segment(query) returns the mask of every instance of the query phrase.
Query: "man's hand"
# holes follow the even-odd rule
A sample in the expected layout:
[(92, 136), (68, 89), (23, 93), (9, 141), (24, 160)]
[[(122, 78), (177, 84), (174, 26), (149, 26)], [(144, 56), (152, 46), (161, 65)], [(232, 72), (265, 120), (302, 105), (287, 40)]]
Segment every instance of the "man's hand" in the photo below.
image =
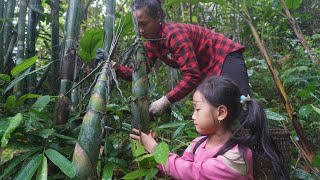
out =
[(149, 113), (154, 116), (159, 116), (165, 112), (166, 108), (168, 108), (172, 105), (171, 104), (167, 98), (168, 97), (164, 96), (163, 97), (156, 101), (152, 102), (149, 108)]
[[(131, 139), (137, 140), (141, 141), (140, 142), (144, 147), (147, 152), (152, 153), (154, 152), (154, 149), (157, 145), (157, 143), (154, 138), (154, 133), (153, 135), (152, 130), (148, 135), (142, 132), (140, 134), (139, 130), (134, 128), (133, 130), (132, 128), (132, 130), (134, 134), (131, 134), (129, 135)], [(139, 135), (136, 135), (137, 134)]]

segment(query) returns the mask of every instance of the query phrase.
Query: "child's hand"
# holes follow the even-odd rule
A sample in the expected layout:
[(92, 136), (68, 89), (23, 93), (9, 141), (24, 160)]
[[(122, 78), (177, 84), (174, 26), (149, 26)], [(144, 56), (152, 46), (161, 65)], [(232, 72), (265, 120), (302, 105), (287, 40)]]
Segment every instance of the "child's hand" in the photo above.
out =
[[(141, 135), (139, 130), (134, 128), (134, 129), (131, 130), (135, 133), (135, 134), (131, 134), (129, 135), (130, 137), (131, 138), (135, 140), (139, 140), (144, 147), (147, 152), (152, 153), (153, 153), (155, 146), (156, 148), (157, 143), (154, 138), (152, 133), (149, 133), (149, 135), (145, 134), (146, 133), (141, 132)], [(138, 134), (137, 136), (136, 133), (137, 134)], [(140, 135), (139, 137), (139, 133)]]

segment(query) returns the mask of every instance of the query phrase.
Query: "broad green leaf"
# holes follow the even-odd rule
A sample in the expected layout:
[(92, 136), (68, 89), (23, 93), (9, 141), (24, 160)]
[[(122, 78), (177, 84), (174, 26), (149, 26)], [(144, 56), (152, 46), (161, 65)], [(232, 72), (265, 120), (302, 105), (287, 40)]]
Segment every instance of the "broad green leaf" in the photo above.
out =
[(317, 155), (313, 157), (312, 160), (312, 165), (317, 168), (319, 169), (320, 167), (320, 155)]
[(9, 125), (10, 121), (10, 118), (8, 117), (4, 117), (6, 118), (1, 118), (0, 121), (0, 136), (1, 138)]
[(49, 149), (45, 151), (45, 153), (50, 160), (57, 166), (61, 169), (63, 173), (67, 175), (67, 176), (71, 178), (75, 177), (76, 170), (75, 168), (69, 160), (61, 154), (55, 150), (53, 149)]
[(169, 147), (167, 143), (163, 142), (162, 142), (160, 143), (159, 143), (156, 147), (154, 151), (154, 155), (153, 153), (155, 159), (157, 163), (162, 164), (166, 164), (168, 158), (169, 152)]
[(26, 153), (17, 157), (10, 162), (6, 167), (3, 173), (0, 177), (0, 179), (6, 178), (17, 165), (24, 160), (35, 153), (35, 152), (39, 150), (39, 148), (35, 148), (37, 149), (33, 149)]
[(48, 176), (48, 168), (47, 159), (43, 154), (42, 156), (42, 161), (40, 166), (37, 172), (36, 180), (47, 180)]
[(319, 114), (320, 114), (320, 109), (316, 107), (313, 105), (311, 105), (314, 110)]
[(266, 109), (263, 111), (265, 111), (267, 118), (271, 120), (282, 121), (286, 120), (286, 118), (280, 114), (272, 111), (270, 109)]
[(15, 107), (16, 97), (13, 95), (12, 95), (8, 97), (6, 101), (6, 108), (10, 110), (14, 108)]
[(10, 119), (10, 123), (3, 136), (2, 137), (1, 142), (1, 146), (2, 148), (7, 146), (9, 140), (11, 136), (11, 133), (20, 125), (23, 120), (23, 115), (20, 113), (17, 114), (17, 115)]
[(37, 56), (33, 56), (35, 57), (32, 57), (23, 61), (22, 63), (14, 67), (11, 71), (12, 76), (14, 76), (20, 73), (26, 69), (30, 67), (37, 61), (38, 57)]
[(313, 110), (313, 107), (309, 104), (310, 105), (305, 105), (300, 108), (299, 111), (299, 115), (303, 117), (307, 117)]
[(37, 98), (41, 96), (42, 95), (34, 94), (26, 94), (22, 96), (18, 99), (18, 100), (16, 104), (17, 108), (18, 107), (23, 104), (26, 99), (28, 99)]
[(82, 55), (89, 59), (83, 59), (89, 61), (90, 60), (94, 59), (96, 55), (96, 51), (97, 47), (101, 47), (100, 48), (103, 46), (104, 30), (102, 29), (90, 29), (92, 30), (87, 30), (84, 34), (84, 35), (80, 40), (80, 46), (82, 50), (81, 56)]
[(135, 140), (130, 140), (131, 142), (131, 147), (132, 155), (136, 157), (140, 156), (141, 155), (147, 153), (144, 149), (144, 148), (139, 141)]
[(156, 174), (158, 173), (159, 169), (155, 168), (152, 168), (148, 174), (145, 178), (145, 180), (151, 180), (155, 179)]
[(11, 82), (7, 87), (3, 93), (4, 94), (13, 87), (19, 82), (25, 78), (27, 76), (34, 73), (39, 71), (43, 69), (45, 69), (50, 65), (52, 65), (50, 64), (56, 61), (52, 61), (46, 65), (31, 72), (27, 71), (29, 70), (26, 71), (21, 75), (17, 77), (12, 81)]
[(149, 170), (145, 169), (138, 169), (140, 170), (133, 171), (127, 174), (123, 177), (121, 178), (124, 179), (131, 179), (129, 180), (141, 178), (149, 174)]
[(115, 164), (112, 163), (107, 161), (104, 166), (102, 178), (102, 180), (112, 180), (113, 175), (113, 171), (115, 167)]
[(34, 131), (33, 134), (35, 134), (42, 137), (42, 138), (46, 139), (50, 136), (54, 134), (53, 133), (56, 131), (53, 129), (42, 129), (38, 131)]
[(42, 159), (42, 155), (40, 154), (36, 156), (30, 160), (22, 170), (14, 179), (15, 180), (30, 180), (38, 168), (41, 163)]
[(297, 9), (301, 3), (303, 1), (301, 0), (285, 0), (286, 5), (288, 9)]
[(42, 96), (37, 99), (37, 100), (32, 106), (33, 109), (38, 111), (41, 112), (50, 102), (51, 101), (50, 96)]
[(10, 76), (6, 74), (0, 74), (0, 79), (5, 81), (8, 82), (11, 80)]
[(178, 121), (180, 122), (176, 122), (164, 124), (158, 127), (159, 129), (170, 128), (174, 128), (179, 126), (183, 126), (187, 124), (189, 122), (187, 121)]
[(30, 151), (30, 150), (35, 148), (34, 145), (32, 146), (18, 143), (13, 141), (12, 143), (9, 143), (7, 147), (3, 148), (2, 147), (1, 160), (0, 165), (1, 165), (12, 159), (16, 156), (20, 154), (23, 154)]

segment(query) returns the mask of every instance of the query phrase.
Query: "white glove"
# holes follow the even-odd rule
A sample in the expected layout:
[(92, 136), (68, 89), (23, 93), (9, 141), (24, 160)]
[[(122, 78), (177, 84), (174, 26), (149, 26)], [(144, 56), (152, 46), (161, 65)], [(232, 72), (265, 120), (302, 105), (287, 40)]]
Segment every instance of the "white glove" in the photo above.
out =
[(149, 107), (149, 113), (154, 116), (159, 116), (164, 113), (165, 110), (171, 106), (171, 104), (167, 98), (168, 97), (165, 96), (161, 97), (161, 98), (157, 100), (152, 103), (151, 104)]

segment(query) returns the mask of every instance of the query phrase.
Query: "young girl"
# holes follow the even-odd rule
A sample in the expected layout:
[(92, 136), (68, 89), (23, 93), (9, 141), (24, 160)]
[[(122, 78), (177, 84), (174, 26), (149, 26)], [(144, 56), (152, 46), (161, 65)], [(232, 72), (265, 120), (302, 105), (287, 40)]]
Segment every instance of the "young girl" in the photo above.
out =
[[(170, 153), (166, 165), (158, 168), (162, 171), (167, 173), (174, 178), (183, 180), (192, 179), (253, 179), (253, 170), (252, 153), (248, 145), (250, 142), (255, 141), (261, 143), (264, 151), (269, 157), (274, 169), (274, 174), (277, 179), (287, 179), (280, 158), (271, 144), (269, 133), (268, 125), (265, 114), (257, 102), (249, 97), (241, 96), (239, 89), (231, 80), (220, 76), (213, 76), (208, 78), (201, 84), (197, 88), (193, 96), (194, 113), (192, 117), (196, 130), (201, 136), (192, 141), (181, 157), (174, 153)], [(149, 153), (153, 153), (157, 143), (152, 136), (141, 132), (140, 136), (134, 134), (130, 134), (131, 138), (143, 142), (143, 146)], [(241, 108), (246, 108), (248, 111), (248, 116), (236, 131), (232, 131), (231, 127), (233, 126), (240, 113)], [(239, 136), (237, 131), (245, 126), (249, 131), (248, 136)], [(138, 129), (133, 129), (133, 132), (139, 134)]]

